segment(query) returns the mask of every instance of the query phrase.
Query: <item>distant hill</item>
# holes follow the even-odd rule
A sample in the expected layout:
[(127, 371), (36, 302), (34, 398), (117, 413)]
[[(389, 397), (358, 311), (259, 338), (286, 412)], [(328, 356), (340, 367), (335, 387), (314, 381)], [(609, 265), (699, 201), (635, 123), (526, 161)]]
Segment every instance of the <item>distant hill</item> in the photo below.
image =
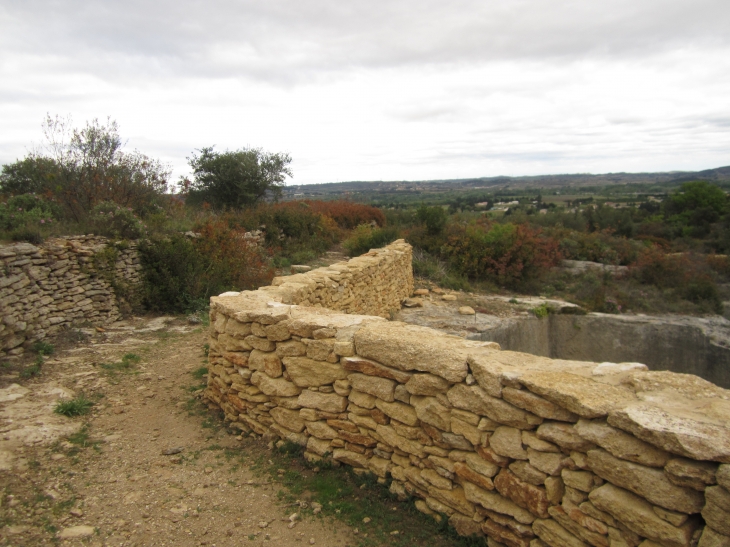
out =
[(658, 184), (672, 186), (687, 181), (700, 179), (718, 182), (730, 182), (730, 165), (713, 169), (693, 172), (678, 171), (649, 173), (566, 174), (513, 177), (503, 176), (460, 179), (443, 179), (419, 181), (357, 181), (289, 186), (285, 188), (285, 196), (290, 199), (329, 196), (345, 194), (412, 193), (435, 193), (464, 190), (477, 190), (494, 191), (511, 189), (538, 188), (592, 187), (635, 184), (654, 185)]

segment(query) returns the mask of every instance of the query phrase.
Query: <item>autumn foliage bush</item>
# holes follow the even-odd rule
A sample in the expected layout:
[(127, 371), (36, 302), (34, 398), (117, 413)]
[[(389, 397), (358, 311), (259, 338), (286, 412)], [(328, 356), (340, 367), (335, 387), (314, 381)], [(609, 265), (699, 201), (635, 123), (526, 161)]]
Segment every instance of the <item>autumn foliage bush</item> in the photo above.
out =
[(442, 247), (441, 252), (457, 269), (473, 279), (493, 281), (501, 285), (515, 286), (524, 281), (539, 277), (558, 264), (562, 258), (557, 241), (543, 235), (541, 231), (524, 224), (518, 225), (493, 223), (485, 218), (469, 223), (452, 223), (445, 229), (445, 242)]

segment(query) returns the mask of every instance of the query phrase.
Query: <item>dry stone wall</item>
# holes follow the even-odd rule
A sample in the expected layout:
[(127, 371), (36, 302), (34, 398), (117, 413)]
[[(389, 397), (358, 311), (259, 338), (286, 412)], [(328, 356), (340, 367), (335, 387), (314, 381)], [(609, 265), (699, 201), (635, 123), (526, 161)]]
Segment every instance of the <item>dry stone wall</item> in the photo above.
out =
[(91, 235), (51, 239), (38, 246), (27, 243), (0, 246), (0, 354), (0, 358), (22, 354), (29, 345), (72, 325), (87, 322), (93, 325), (101, 325), (120, 318), (119, 301), (112, 285), (124, 287), (126, 296), (134, 295), (141, 286), (140, 263), (135, 242), (121, 246), (113, 245), (105, 238)]
[[(313, 292), (307, 275), (318, 282), (328, 276), (319, 270), (298, 278), (307, 291), (278, 280), (276, 287), (212, 298), (209, 378), (205, 396), (212, 406), (223, 410), (228, 421), (243, 431), (287, 440), (305, 446), (304, 456), (313, 462), (328, 459), (376, 474), (400, 499), (414, 497), (418, 510), (440, 519), (444, 514), (460, 534), (484, 536), (488, 547), (691, 547), (730, 546), (730, 392), (695, 376), (646, 370), (645, 365), (556, 360), (499, 349), (495, 343), (464, 340), (428, 328), (300, 304), (296, 293), (322, 304), (341, 291), (325, 281)], [(403, 264), (396, 253), (410, 254), (401, 243), (370, 254), (368, 266)], [(352, 261), (331, 271), (353, 271)], [(404, 297), (400, 285), (389, 301)], [(410, 267), (400, 276), (410, 278)]]

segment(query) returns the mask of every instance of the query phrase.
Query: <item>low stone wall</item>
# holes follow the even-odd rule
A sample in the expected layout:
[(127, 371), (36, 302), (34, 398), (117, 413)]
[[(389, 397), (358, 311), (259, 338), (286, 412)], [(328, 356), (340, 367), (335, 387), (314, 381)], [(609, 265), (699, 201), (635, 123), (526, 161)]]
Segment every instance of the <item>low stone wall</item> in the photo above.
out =
[[(306, 447), (305, 456), (313, 462), (328, 458), (376, 474), (400, 498), (416, 497), (416, 508), (437, 518), (444, 514), (460, 534), (486, 536), (489, 547), (626, 547), (710, 547), (730, 545), (730, 392), (692, 375), (647, 371), (644, 365), (565, 361), (500, 350), (495, 343), (464, 340), (427, 328), (297, 304), (294, 288), (281, 281), (275, 287), (212, 298), (209, 378), (205, 396), (236, 428), (291, 441)], [(400, 244), (371, 255), (370, 266), (393, 264), (387, 257), (404, 246)], [(335, 288), (323, 281), (319, 297), (324, 303)], [(308, 274), (318, 281), (326, 277), (321, 271)]]
[(140, 271), (141, 267), (135, 243), (118, 246), (110, 245), (106, 238), (90, 236), (51, 239), (39, 246), (23, 243), (0, 246), (0, 345), (0, 357), (21, 355), (27, 346), (72, 325), (87, 322), (93, 325), (100, 325), (119, 319), (119, 301), (112, 285), (124, 288), (127, 295), (134, 295), (141, 283)]

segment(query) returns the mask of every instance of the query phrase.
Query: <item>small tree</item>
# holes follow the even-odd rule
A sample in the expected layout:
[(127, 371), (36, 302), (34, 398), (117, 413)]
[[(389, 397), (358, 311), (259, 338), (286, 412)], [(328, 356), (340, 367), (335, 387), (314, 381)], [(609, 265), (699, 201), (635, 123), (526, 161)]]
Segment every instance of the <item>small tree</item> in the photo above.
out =
[(132, 208), (138, 213), (143, 213), (152, 206), (160, 195), (166, 191), (169, 172), (161, 163), (137, 151), (124, 152), (117, 123), (109, 118), (104, 124), (95, 119), (80, 129), (72, 129), (68, 120), (48, 116), (43, 124), (45, 142), (24, 159), (4, 166), (0, 178), (0, 192), (15, 194), (31, 192), (42, 193), (56, 199), (71, 217), (78, 220), (99, 203), (109, 201)]
[(196, 204), (206, 202), (217, 209), (231, 208), (236, 209), (256, 204), (268, 196), (278, 199), (287, 176), (291, 177), (292, 173), (290, 168), (291, 158), (287, 153), (268, 153), (260, 149), (248, 148), (220, 153), (214, 151), (212, 147), (199, 149), (199, 154), (193, 154), (188, 160), (193, 171), (194, 179), (188, 186), (188, 202)]

